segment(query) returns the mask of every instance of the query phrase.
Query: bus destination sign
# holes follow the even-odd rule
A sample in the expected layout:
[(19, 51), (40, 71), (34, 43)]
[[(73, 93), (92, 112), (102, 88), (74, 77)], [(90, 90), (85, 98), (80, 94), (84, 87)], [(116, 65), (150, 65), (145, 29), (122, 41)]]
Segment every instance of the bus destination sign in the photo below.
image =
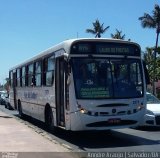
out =
[(126, 43), (122, 43), (100, 42), (88, 42), (84, 43), (85, 42), (81, 43), (77, 43), (74, 45), (73, 45), (71, 50), (71, 54), (99, 54), (116, 55), (126, 55), (139, 56), (140, 54), (140, 49), (137, 45)]
[(78, 47), (78, 52), (91, 52), (92, 51), (91, 46), (92, 45), (86, 44), (79, 44)]
[(114, 54), (130, 54), (130, 49), (127, 47), (110, 47), (102, 46), (98, 46), (97, 48), (97, 52), (107, 54), (111, 54), (109, 53)]

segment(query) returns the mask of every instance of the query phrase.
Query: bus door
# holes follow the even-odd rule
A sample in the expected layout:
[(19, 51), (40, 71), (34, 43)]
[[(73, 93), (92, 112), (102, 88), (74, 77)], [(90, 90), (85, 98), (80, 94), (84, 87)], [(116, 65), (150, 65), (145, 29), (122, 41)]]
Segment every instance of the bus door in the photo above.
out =
[(56, 72), (55, 79), (55, 89), (56, 93), (55, 91), (56, 97), (56, 109), (57, 121), (57, 125), (60, 126), (64, 127), (65, 125), (65, 112), (66, 96), (65, 90), (66, 88), (66, 76), (64, 62), (65, 64), (64, 59), (64, 57), (58, 57), (60, 58), (56, 58), (56, 67), (55, 67), (56, 69), (55, 74)]
[(14, 104), (14, 108), (17, 109), (17, 105), (16, 96), (16, 72), (13, 72), (13, 94)]

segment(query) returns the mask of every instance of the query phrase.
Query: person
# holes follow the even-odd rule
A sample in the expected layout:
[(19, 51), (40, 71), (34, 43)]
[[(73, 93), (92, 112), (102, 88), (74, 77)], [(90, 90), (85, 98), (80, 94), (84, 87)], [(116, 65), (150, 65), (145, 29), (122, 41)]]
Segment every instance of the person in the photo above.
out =
[(114, 71), (114, 80), (116, 81), (117, 80), (118, 81), (123, 79), (124, 77), (124, 76), (121, 72), (121, 70), (119, 66), (115, 66)]
[(87, 72), (87, 66), (84, 64), (83, 63), (80, 67), (80, 73), (81, 79), (85, 81), (85, 79), (86, 81), (88, 77)]
[(80, 96), (81, 98), (81, 89), (84, 88), (86, 80), (87, 80), (87, 65), (86, 67), (85, 63), (81, 63), (76, 65), (75, 64), (76, 68), (74, 71), (75, 80), (76, 92), (79, 98)]
[(126, 74), (128, 73), (123, 74), (120, 70), (121, 69), (116, 69), (114, 83), (114, 88), (115, 96), (120, 97), (129, 97), (138, 96), (138, 92), (136, 88), (136, 85), (130, 80), (128, 75)]
[(116, 66), (114, 70), (114, 76), (113, 80), (114, 88), (114, 93), (116, 97), (125, 97), (123, 96), (127, 95), (126, 89), (128, 85), (127, 85), (128, 83), (127, 76), (122, 73), (120, 67), (118, 66)]

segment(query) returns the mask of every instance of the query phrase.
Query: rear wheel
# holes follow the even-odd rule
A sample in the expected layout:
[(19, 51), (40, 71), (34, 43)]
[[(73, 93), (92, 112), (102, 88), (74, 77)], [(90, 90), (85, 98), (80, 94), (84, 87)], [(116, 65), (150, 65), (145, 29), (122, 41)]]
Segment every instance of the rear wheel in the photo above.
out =
[(6, 102), (5, 107), (6, 109), (13, 110), (13, 109), (9, 102)]
[(10, 110), (14, 110), (10, 103), (6, 104), (8, 105), (8, 109)]
[(50, 131), (55, 132), (54, 120), (52, 110), (50, 106), (47, 106), (45, 110), (45, 122), (46, 128)]
[(7, 110), (8, 108), (8, 106), (6, 102), (5, 107)]
[(22, 102), (18, 101), (18, 109), (19, 115), (21, 118), (24, 117), (24, 113), (23, 115), (21, 103)]

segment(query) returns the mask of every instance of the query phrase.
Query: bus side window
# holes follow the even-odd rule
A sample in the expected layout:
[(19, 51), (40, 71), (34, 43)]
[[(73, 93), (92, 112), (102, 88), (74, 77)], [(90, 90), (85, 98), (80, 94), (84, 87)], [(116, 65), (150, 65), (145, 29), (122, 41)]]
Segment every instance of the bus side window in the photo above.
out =
[(48, 58), (45, 58), (43, 63), (44, 69), (43, 80), (43, 84), (47, 86), (51, 86), (53, 84), (54, 76), (55, 65), (54, 56), (52, 56)]
[(25, 85), (26, 81), (26, 67), (24, 65), (22, 68), (22, 87), (25, 87), (26, 83)]
[(28, 86), (33, 86), (34, 84), (34, 73), (33, 75), (34, 70), (33, 63), (29, 65), (28, 68)]
[(46, 57), (43, 61), (43, 78), (42, 76), (43, 80), (41, 81), (43, 81), (43, 85), (46, 85), (46, 75), (47, 63), (47, 59)]
[(41, 86), (42, 80), (42, 66), (41, 61), (37, 61), (35, 64), (35, 78), (34, 83), (35, 81), (35, 86)]

